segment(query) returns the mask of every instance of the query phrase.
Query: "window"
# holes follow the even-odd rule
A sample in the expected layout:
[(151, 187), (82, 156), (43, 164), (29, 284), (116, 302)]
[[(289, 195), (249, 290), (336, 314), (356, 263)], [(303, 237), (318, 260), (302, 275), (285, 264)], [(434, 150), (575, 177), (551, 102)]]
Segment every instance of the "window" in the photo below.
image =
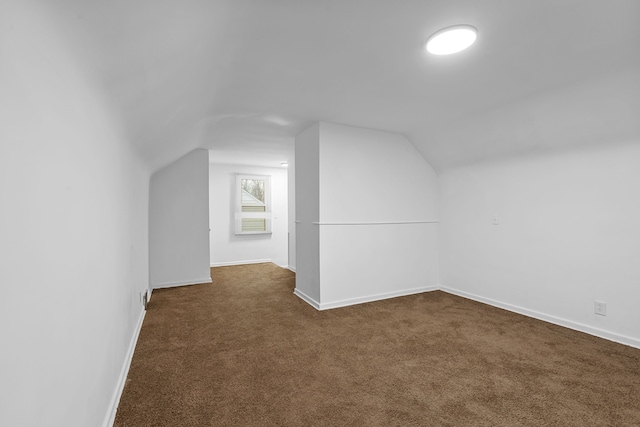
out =
[(259, 176), (237, 175), (236, 180), (236, 206), (235, 229), (235, 234), (250, 234), (271, 233), (271, 219), (270, 176)]

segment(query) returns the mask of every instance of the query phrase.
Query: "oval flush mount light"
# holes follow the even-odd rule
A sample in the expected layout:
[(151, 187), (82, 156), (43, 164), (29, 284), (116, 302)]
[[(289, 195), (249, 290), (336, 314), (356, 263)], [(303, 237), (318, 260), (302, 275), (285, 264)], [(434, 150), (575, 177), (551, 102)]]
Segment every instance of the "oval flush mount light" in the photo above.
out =
[(459, 52), (467, 48), (473, 44), (477, 37), (477, 29), (470, 25), (457, 25), (442, 29), (431, 35), (426, 43), (426, 48), (429, 53), (436, 55), (447, 55)]

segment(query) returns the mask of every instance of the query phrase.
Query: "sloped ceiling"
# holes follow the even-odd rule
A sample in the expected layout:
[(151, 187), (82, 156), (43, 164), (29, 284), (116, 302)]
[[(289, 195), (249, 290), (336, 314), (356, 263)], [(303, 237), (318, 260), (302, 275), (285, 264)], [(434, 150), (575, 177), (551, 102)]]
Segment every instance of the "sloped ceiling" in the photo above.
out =
[[(104, 87), (121, 117), (133, 144), (154, 169), (197, 147), (209, 148), (218, 161), (275, 164), (292, 157), (294, 136), (315, 121), (327, 121), (400, 133), (408, 137), (436, 170), (496, 157), (575, 145), (640, 139), (640, 1), (634, 0), (415, 0), (235, 0), (227, 1), (205, 0), (58, 0), (45, 3)], [(450, 57), (429, 56), (422, 48), (426, 38), (440, 28), (461, 23), (473, 24), (480, 30), (477, 42), (470, 50)]]

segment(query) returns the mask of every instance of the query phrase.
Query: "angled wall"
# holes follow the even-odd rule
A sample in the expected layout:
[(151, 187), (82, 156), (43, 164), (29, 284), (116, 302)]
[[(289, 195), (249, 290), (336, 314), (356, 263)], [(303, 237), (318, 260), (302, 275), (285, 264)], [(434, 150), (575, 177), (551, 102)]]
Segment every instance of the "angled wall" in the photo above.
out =
[(151, 288), (158, 288), (211, 282), (209, 260), (209, 174), (208, 151), (204, 149), (196, 149), (155, 173), (151, 177), (149, 197), (149, 269)]
[(108, 425), (116, 403), (143, 314), (140, 293), (148, 288), (148, 170), (133, 151), (117, 115), (111, 111), (108, 97), (65, 38), (52, 17), (43, 8), (45, 2), (13, 1), (0, 1), (0, 154), (0, 193), (3, 199), (0, 214), (0, 285), (2, 292), (0, 299), (0, 426), (61, 426), (76, 427)]
[[(315, 290), (312, 304), (321, 309), (336, 307), (431, 290), (438, 285), (438, 263), (437, 182), (435, 173), (409, 141), (401, 135), (328, 123), (319, 123), (296, 139), (296, 201), (298, 226), (297, 271), (297, 289), (307, 286)], [(305, 257), (318, 265), (318, 272), (313, 276), (318, 282), (308, 282), (304, 262)], [(302, 234), (315, 236), (317, 232), (318, 255), (299, 246), (308, 242)]]

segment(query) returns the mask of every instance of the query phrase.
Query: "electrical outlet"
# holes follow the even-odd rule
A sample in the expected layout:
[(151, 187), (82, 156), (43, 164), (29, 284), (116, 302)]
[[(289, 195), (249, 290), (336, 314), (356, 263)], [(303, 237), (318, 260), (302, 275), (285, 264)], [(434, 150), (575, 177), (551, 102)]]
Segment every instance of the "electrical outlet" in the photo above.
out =
[(606, 316), (606, 303), (604, 302), (594, 301), (594, 313), (598, 315), (605, 316)]

